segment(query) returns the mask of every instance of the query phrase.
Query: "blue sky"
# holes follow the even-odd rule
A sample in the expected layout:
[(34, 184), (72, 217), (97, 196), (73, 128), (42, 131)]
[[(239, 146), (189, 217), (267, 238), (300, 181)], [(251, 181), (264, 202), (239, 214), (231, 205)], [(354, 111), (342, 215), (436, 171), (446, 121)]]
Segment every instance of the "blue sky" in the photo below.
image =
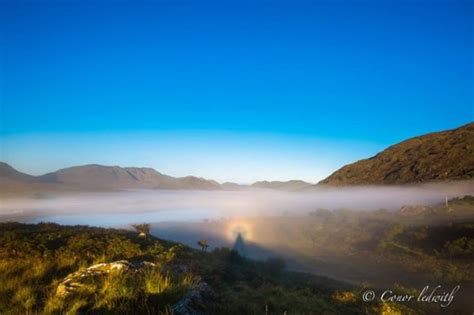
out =
[(189, 1), (4, 1), (0, 2), (1, 49), (0, 80), (0, 129), (1, 159), (24, 171), (37, 174), (76, 164), (96, 163), (129, 166), (150, 166), (176, 177), (191, 174), (226, 181), (249, 182), (260, 179), (283, 179), (299, 178), (314, 182), (328, 175), (343, 164), (372, 155), (386, 146), (415, 135), (456, 127), (474, 120), (473, 62), (474, 18), (473, 1), (444, 1), (410, 0), (404, 1)]

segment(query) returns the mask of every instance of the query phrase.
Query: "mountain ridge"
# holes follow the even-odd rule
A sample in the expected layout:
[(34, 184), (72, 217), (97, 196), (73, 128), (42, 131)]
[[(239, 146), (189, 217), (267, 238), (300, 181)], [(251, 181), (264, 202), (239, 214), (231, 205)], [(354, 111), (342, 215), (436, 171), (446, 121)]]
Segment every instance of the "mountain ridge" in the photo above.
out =
[(456, 180), (465, 180), (474, 178), (474, 122), (458, 127), (459, 128), (425, 134), (411, 138), (390, 146), (370, 158), (360, 160), (342, 167), (316, 185), (340, 186), (363, 185), (379, 185), (402, 184)]
[(193, 176), (179, 177), (168, 176), (161, 173), (152, 168), (144, 167), (131, 167), (107, 166), (96, 164), (89, 164), (64, 168), (38, 176), (32, 176), (18, 171), (6, 163), (1, 162), (0, 169), (0, 178), (6, 178), (19, 182), (60, 184), (86, 188), (135, 189), (145, 188), (154, 189), (218, 189), (219, 184), (215, 181)]
[(288, 181), (258, 181), (252, 184), (251, 187), (268, 189), (283, 190), (299, 190), (307, 187), (312, 186), (312, 184), (301, 180), (290, 180)]
[(296, 190), (295, 185), (306, 186), (310, 186), (311, 184), (299, 180), (281, 181), (262, 181), (249, 185), (245, 185), (227, 182), (221, 184), (214, 180), (195, 176), (174, 177), (161, 173), (150, 167), (131, 167), (109, 166), (97, 164), (88, 164), (64, 168), (38, 176), (34, 176), (21, 172), (4, 162), (0, 162), (0, 187), (4, 190), (12, 189), (16, 191), (20, 191), (25, 188), (31, 190), (38, 189), (43, 184), (47, 184), (49, 189), (59, 188), (59, 186), (64, 186), (69, 189), (79, 188), (85, 190), (97, 189), (101, 190), (140, 189), (160, 189), (181, 190), (191, 189), (202, 190), (237, 190), (248, 189), (252, 187), (285, 190)]
[(4, 178), (12, 180), (27, 181), (35, 181), (36, 177), (19, 171), (14, 168), (8, 164), (0, 161), (0, 178)]
[(298, 191), (317, 186), (331, 186), (413, 184), (428, 182), (474, 179), (474, 123), (470, 123), (454, 129), (431, 133), (411, 138), (390, 146), (370, 158), (360, 160), (342, 167), (315, 185), (300, 180), (278, 181), (258, 181), (249, 185), (242, 185), (230, 182), (221, 184), (213, 180), (194, 176), (174, 177), (163, 174), (150, 167), (126, 167), (89, 164), (69, 167), (38, 176), (34, 176), (21, 172), (4, 162), (0, 162), (0, 187), (2, 191), (10, 191), (19, 192), (26, 190), (34, 191), (43, 189), (43, 184), (49, 189), (113, 190), (128, 189), (170, 189), (175, 190), (184, 189), (207, 190), (239, 190), (253, 188), (259, 188), (292, 191)]

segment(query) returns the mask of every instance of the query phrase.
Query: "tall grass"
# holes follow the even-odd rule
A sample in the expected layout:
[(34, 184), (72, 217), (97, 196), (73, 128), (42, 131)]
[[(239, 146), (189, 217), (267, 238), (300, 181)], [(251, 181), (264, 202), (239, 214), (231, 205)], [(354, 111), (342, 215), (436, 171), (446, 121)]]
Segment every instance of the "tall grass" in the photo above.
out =
[[(11, 223), (2, 225), (0, 232), (0, 314), (73, 314), (80, 312), (113, 313), (130, 312), (153, 313), (168, 312), (170, 308), (186, 291), (190, 284), (189, 280), (182, 282), (181, 276), (174, 277), (169, 271), (165, 272), (161, 269), (171, 270), (176, 252), (174, 245), (152, 239), (140, 240), (122, 231), (80, 227), (76, 228), (65, 228), (55, 225), (23, 225)], [(119, 259), (140, 259), (143, 255), (154, 262), (156, 267), (143, 272), (127, 273), (114, 272), (82, 281), (74, 293), (66, 297), (57, 296), (56, 291), (59, 284), (68, 274), (80, 270), (84, 270), (89, 266), (96, 263), (109, 262)]]
[[(135, 234), (122, 231), (84, 227), (65, 227), (49, 224), (29, 225), (0, 223), (0, 315), (25, 314), (167, 314), (172, 314), (172, 306), (192, 289), (197, 290), (203, 280), (212, 288), (211, 298), (204, 298), (198, 305), (205, 313), (220, 314), (263, 314), (266, 308), (269, 314), (310, 314), (314, 313), (331, 314), (398, 314), (397, 306), (361, 303), (351, 288), (344, 287), (344, 294), (334, 295), (336, 284), (339, 291), (341, 284), (329, 279), (285, 271), (283, 263), (273, 260), (262, 262), (248, 260), (227, 249), (219, 249), (209, 253), (203, 253), (149, 237), (141, 239)], [(137, 271), (121, 272), (115, 271), (82, 279), (73, 293), (64, 295), (57, 294), (58, 286), (68, 274), (81, 270), (95, 263), (110, 262), (119, 259), (126, 259), (130, 261), (152, 261), (155, 265)]]

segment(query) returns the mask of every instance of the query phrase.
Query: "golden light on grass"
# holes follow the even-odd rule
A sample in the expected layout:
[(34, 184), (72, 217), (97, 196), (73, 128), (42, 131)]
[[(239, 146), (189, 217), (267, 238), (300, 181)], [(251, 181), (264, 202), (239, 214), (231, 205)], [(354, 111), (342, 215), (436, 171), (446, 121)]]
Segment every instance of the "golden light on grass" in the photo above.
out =
[(227, 223), (226, 234), (230, 241), (235, 241), (239, 233), (246, 240), (252, 240), (253, 238), (253, 226), (248, 222), (241, 220), (233, 220)]

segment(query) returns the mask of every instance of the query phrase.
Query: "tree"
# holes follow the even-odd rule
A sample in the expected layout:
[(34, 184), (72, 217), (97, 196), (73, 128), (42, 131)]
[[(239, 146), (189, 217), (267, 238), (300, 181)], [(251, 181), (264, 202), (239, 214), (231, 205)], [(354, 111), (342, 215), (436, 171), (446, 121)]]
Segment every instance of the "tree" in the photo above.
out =
[(135, 224), (131, 226), (138, 232), (138, 233), (142, 235), (143, 233), (145, 236), (148, 235), (150, 232), (150, 225), (146, 223), (141, 223), (143, 224)]
[(200, 246), (201, 246), (202, 253), (203, 252), (205, 252), (209, 246), (207, 243), (207, 240), (206, 240), (202, 239), (204, 240), (200, 240), (196, 243)]

